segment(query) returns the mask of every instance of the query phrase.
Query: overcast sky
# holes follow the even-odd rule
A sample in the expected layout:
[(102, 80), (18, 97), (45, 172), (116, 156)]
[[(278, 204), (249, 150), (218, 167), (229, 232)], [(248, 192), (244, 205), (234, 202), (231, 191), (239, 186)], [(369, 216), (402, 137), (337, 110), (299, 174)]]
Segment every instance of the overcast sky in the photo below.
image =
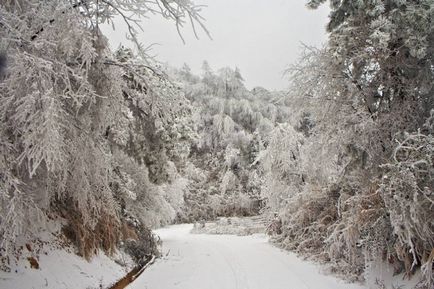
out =
[[(200, 73), (203, 60), (207, 60), (214, 70), (226, 66), (239, 67), (248, 87), (262, 86), (268, 89), (286, 89), (287, 81), (282, 77), (282, 73), (288, 65), (296, 60), (300, 50), (301, 42), (310, 45), (320, 46), (326, 39), (325, 27), (329, 8), (325, 6), (318, 10), (310, 10), (305, 7), (305, 0), (197, 0), (195, 3), (208, 5), (203, 9), (202, 14), (206, 19), (205, 23), (212, 36), (212, 41), (203, 33), (199, 33), (200, 40), (197, 40), (189, 27), (182, 29), (186, 44), (182, 42), (173, 23), (156, 16), (142, 21), (144, 32), (140, 34), (140, 40), (146, 45), (158, 43), (153, 49), (153, 54), (157, 55), (158, 60), (169, 63), (173, 66), (180, 67), (186, 62), (195, 73)], [(122, 24), (118, 23), (115, 30), (105, 28), (104, 32), (109, 36), (112, 48), (117, 48), (120, 42), (126, 42), (125, 37), (126, 29)]]

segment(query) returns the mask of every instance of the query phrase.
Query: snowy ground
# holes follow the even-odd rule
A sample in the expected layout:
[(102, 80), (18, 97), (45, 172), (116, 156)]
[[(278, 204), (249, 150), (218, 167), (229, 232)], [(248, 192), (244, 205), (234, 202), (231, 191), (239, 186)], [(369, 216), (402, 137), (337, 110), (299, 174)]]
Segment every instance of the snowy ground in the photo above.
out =
[(165, 256), (145, 271), (128, 289), (238, 289), (263, 289), (267, 288), (274, 289), (364, 289), (368, 288), (354, 284), (347, 284), (333, 277), (322, 275), (319, 271), (319, 267), (299, 259), (293, 254), (274, 247), (268, 243), (264, 235), (241, 236), (223, 235), (206, 235), (190, 234), (193, 225), (177, 225), (155, 231), (163, 239), (163, 252)]
[[(16, 265), (11, 268), (11, 272), (5, 272), (0, 270), (0, 289), (69, 289), (106, 288), (121, 278), (127, 273), (128, 269), (118, 264), (112, 259), (101, 253), (95, 257), (89, 262), (71, 252), (68, 252), (63, 249), (60, 249), (41, 254), (38, 258), (40, 269), (31, 269), (28, 262), (25, 258), (21, 259)], [(131, 262), (128, 256), (120, 256), (118, 257), (128, 259), (127, 262)]]

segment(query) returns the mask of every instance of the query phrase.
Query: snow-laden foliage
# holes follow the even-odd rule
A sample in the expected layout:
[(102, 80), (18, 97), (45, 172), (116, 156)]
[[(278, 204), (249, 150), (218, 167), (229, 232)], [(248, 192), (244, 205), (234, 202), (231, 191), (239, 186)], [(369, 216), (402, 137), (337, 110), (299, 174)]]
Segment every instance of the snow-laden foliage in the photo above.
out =
[[(271, 210), (278, 213), (282, 221), (282, 233), (274, 239), (283, 246), (328, 263), (334, 271), (353, 279), (361, 279), (372, 261), (383, 260), (392, 264), (396, 273), (405, 272), (408, 277), (421, 268), (425, 277), (420, 286), (432, 288), (433, 264), (432, 252), (434, 211), (432, 201), (432, 140), (430, 127), (433, 91), (432, 52), (433, 42), (433, 1), (331, 1), (331, 12), (329, 26), (329, 42), (323, 50), (306, 47), (300, 62), (289, 68), (292, 84), (286, 102), (293, 112), (287, 120), (292, 129), (273, 131), (276, 141), (262, 155), (274, 155), (273, 166), (265, 165), (266, 186), (263, 190)], [(315, 8), (325, 1), (310, 1), (308, 6)], [(282, 154), (277, 153), (282, 147), (288, 148)], [(282, 183), (277, 176), (285, 176)], [(289, 158), (289, 152), (294, 152), (293, 158)]]
[[(362, 279), (371, 263), (388, 262), (408, 277), (420, 269), (424, 277), (420, 287), (432, 289), (433, 284), (434, 241), (433, 150), (433, 91), (434, 3), (430, 0), (411, 1), (391, 0), (330, 1), (329, 41), (323, 49), (306, 47), (299, 62), (288, 69), (291, 85), (289, 93), (271, 92), (259, 87), (247, 90), (239, 70), (226, 67), (215, 72), (205, 60), (201, 77), (194, 75), (188, 66), (164, 71), (149, 57), (137, 38), (141, 18), (154, 13), (173, 20), (178, 30), (186, 23), (204, 29), (199, 6), (188, 0), (92, 0), (86, 1), (60, 0), (7, 0), (0, 3), (0, 211), (1, 258), (4, 262), (13, 250), (38, 234), (37, 229), (48, 219), (62, 219), (62, 233), (75, 244), (79, 254), (89, 259), (100, 247), (110, 254), (121, 246), (138, 260), (156, 248), (150, 229), (172, 222), (257, 214), (265, 203), (270, 214), (276, 215), (273, 221), (274, 240), (282, 246), (330, 264), (331, 269), (352, 279)], [(98, 25), (113, 22), (114, 16), (124, 20), (135, 49), (121, 47), (115, 52), (110, 51)], [(315, 9), (327, 0), (311, 0), (307, 5)]]
[[(110, 253), (120, 245), (122, 240), (143, 238), (146, 253), (154, 250), (152, 236), (146, 227), (164, 224), (174, 219), (176, 212), (183, 204), (183, 195), (188, 183), (176, 171), (189, 152), (188, 141), (192, 132), (189, 118), (190, 108), (180, 89), (171, 83), (146, 54), (136, 37), (140, 18), (150, 13), (173, 19), (179, 30), (186, 18), (194, 25), (202, 26), (199, 7), (190, 1), (134, 1), (112, 0), (84, 1), (57, 1), (11, 0), (0, 3), (0, 44), (3, 64), (0, 81), (0, 114), (1, 118), (0, 137), (0, 207), (0, 224), (1, 248), (6, 250), (6, 256), (24, 241), (40, 234), (31, 225), (41, 226), (46, 218), (62, 217), (66, 221), (62, 232), (76, 245), (79, 254), (89, 258), (99, 247)], [(101, 23), (112, 22), (114, 17), (121, 17), (128, 26), (130, 38), (136, 46), (137, 56), (129, 49), (122, 48), (113, 54), (108, 48), (106, 40), (98, 28)]]
[(379, 191), (384, 200), (385, 206), (390, 216), (393, 232), (396, 236), (398, 242), (395, 246), (402, 249), (397, 251), (398, 257), (406, 262), (407, 269), (411, 270), (416, 266), (421, 265), (428, 285), (434, 286), (434, 279), (432, 270), (434, 239), (434, 224), (432, 220), (434, 204), (433, 180), (434, 164), (434, 139), (432, 134), (424, 134), (420, 132), (410, 134), (406, 133), (402, 136), (396, 139), (397, 145), (392, 156), (392, 162), (384, 165), (386, 171), (383, 177)]
[(244, 87), (243, 80), (239, 70), (226, 67), (215, 72), (205, 60), (203, 64), (203, 73), (200, 77), (192, 74), (190, 69), (186, 64), (179, 70), (171, 71), (185, 89), (186, 96), (191, 102), (194, 108), (193, 118), (197, 135), (191, 146), (188, 166), (182, 172), (191, 182), (189, 191), (185, 197), (185, 210), (179, 216), (179, 220), (189, 220), (210, 219), (217, 216), (250, 215), (258, 213), (261, 205), (260, 189), (263, 181), (262, 168), (259, 164), (259, 155), (269, 143), (268, 137), (278, 122), (286, 118), (288, 108), (280, 101), (282, 94), (278, 92), (269, 92), (262, 88), (256, 88), (250, 91)]

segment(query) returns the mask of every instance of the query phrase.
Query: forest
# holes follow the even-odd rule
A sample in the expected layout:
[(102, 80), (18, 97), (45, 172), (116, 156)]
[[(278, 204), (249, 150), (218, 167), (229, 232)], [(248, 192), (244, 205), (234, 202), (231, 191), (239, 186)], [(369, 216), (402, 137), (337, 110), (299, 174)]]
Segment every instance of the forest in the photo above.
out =
[[(307, 0), (306, 10), (328, 5), (327, 42), (321, 47), (304, 46), (298, 60), (287, 68), (288, 90), (268, 90), (262, 87), (247, 88), (240, 68), (229, 66), (215, 69), (205, 60), (199, 75), (186, 64), (181, 67), (163, 65), (151, 56), (138, 37), (148, 15), (157, 15), (172, 22), (183, 38), (182, 27), (191, 26), (195, 32), (210, 34), (201, 13), (204, 8), (190, 0), (0, 0), (0, 271), (11, 273), (23, 255), (24, 247), (41, 252), (51, 247), (69, 248), (77, 255), (89, 261), (100, 252), (112, 257), (122, 250), (137, 264), (147, 255), (161, 256), (159, 239), (152, 230), (173, 224), (215, 221), (221, 218), (250, 218), (259, 216), (265, 220), (272, 244), (327, 267), (334, 275), (351, 282), (364, 282), (376, 261), (388, 264), (393, 272), (407, 280), (418, 278), (415, 288), (434, 289), (434, 0)], [(99, 26), (113, 23), (119, 18), (128, 27), (128, 45), (112, 49)]]

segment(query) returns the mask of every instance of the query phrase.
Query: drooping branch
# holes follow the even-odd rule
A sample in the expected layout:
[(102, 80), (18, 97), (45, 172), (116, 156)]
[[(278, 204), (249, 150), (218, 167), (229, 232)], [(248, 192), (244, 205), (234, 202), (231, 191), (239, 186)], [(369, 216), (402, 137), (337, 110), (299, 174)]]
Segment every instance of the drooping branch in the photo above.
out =
[[(33, 41), (43, 32), (45, 27), (44, 26), (42, 27), (30, 37), (30, 40)], [(85, 5), (86, 2), (85, 1), (81, 1), (72, 5), (71, 6), (68, 10), (77, 8), (83, 5)], [(45, 24), (49, 25), (53, 24), (56, 20), (54, 18), (52, 19), (51, 19)], [(62, 14), (66, 14), (67, 10), (65, 10), (60, 13)]]

